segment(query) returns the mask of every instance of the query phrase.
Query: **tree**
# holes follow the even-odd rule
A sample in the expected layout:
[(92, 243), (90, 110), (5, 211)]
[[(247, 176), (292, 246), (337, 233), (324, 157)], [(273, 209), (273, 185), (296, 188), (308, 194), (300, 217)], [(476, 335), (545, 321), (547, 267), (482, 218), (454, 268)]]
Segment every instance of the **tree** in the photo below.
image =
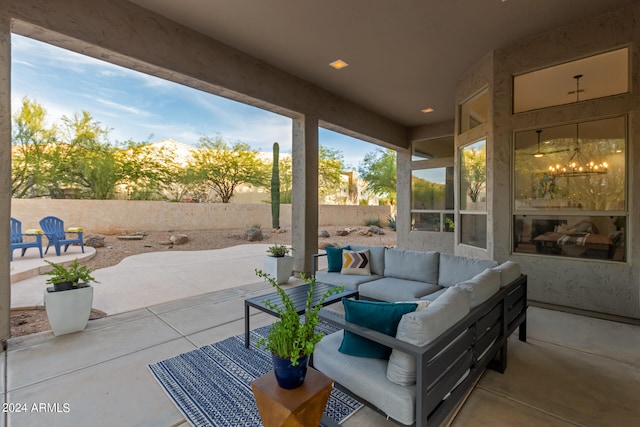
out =
[(25, 97), (22, 101), (22, 107), (14, 117), (14, 123), (12, 137), (12, 196), (17, 198), (34, 197), (48, 195), (46, 184), (48, 180), (47, 156), (56, 142), (56, 127), (47, 128), (45, 124), (46, 111), (40, 104)]
[(94, 199), (113, 199), (116, 185), (123, 177), (121, 165), (116, 155), (116, 148), (108, 142), (108, 129), (102, 127), (100, 123), (94, 120), (89, 112), (84, 111), (70, 118), (65, 116), (62, 117), (63, 127), (63, 137), (66, 144), (59, 147), (56, 167), (62, 172), (60, 176), (62, 181), (66, 186), (79, 189), (80, 197)]
[[(479, 196), (485, 189), (486, 185), (486, 141), (481, 141), (464, 148), (462, 151), (461, 174), (463, 182), (463, 188), (473, 203), (477, 202)], [(466, 206), (466, 202), (462, 203)]]
[(327, 195), (335, 194), (339, 190), (341, 179), (341, 175), (343, 163), (343, 158), (342, 153), (338, 150), (333, 149), (319, 145), (319, 152), (318, 175), (318, 189), (319, 197), (323, 197)]
[(361, 179), (367, 182), (370, 191), (380, 197), (388, 198), (392, 204), (395, 204), (396, 196), (396, 156), (394, 150), (382, 149), (377, 149), (376, 151), (365, 154), (363, 161), (360, 164), (358, 169)]
[(239, 185), (246, 184), (260, 187), (264, 187), (269, 178), (266, 164), (259, 157), (257, 151), (251, 149), (248, 144), (239, 142), (230, 144), (218, 136), (214, 139), (205, 136), (200, 139), (201, 143), (193, 154), (193, 159), (189, 166), (195, 170), (201, 183), (205, 184), (215, 193), (222, 203), (229, 203)]

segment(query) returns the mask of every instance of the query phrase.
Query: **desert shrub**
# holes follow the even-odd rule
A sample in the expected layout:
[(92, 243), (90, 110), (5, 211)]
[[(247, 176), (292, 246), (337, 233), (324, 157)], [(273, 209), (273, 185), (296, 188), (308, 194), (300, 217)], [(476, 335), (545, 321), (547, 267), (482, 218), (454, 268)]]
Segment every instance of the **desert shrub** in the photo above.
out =
[(366, 226), (375, 226), (380, 227), (380, 220), (376, 218), (367, 218), (369, 219), (365, 219), (364, 224)]
[(394, 231), (396, 231), (396, 215), (390, 215), (388, 216), (387, 217), (388, 227)]

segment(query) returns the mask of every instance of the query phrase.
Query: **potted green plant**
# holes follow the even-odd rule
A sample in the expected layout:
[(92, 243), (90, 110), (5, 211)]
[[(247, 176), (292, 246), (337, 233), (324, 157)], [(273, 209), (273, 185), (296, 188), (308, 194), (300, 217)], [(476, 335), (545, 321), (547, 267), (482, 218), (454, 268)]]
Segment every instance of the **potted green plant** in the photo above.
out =
[(309, 285), (304, 310), (304, 318), (299, 314), (293, 301), (272, 276), (260, 270), (255, 270), (256, 275), (268, 281), (276, 290), (282, 303), (272, 303), (268, 300), (264, 301), (265, 305), (270, 309), (278, 313), (279, 320), (272, 324), (267, 337), (258, 340), (257, 346), (268, 350), (272, 353), (275, 376), (280, 387), (290, 389), (298, 387), (303, 383), (307, 368), (309, 356), (313, 353), (315, 346), (323, 338), (323, 333), (315, 330), (320, 321), (318, 313), (326, 298), (342, 291), (343, 287), (334, 287), (322, 294), (317, 303), (313, 303), (314, 299), (315, 277), (301, 274), (301, 278)]
[(293, 269), (294, 258), (288, 254), (293, 251), (293, 249), (283, 244), (275, 244), (267, 248), (267, 252), (271, 255), (265, 256), (264, 267), (265, 272), (275, 278), (278, 284), (282, 284), (287, 283), (292, 273)]
[(49, 322), (56, 336), (84, 330), (88, 322), (92, 308), (93, 296), (93, 288), (90, 283), (98, 281), (91, 275), (92, 271), (86, 266), (79, 264), (77, 259), (67, 266), (47, 261), (53, 269), (43, 274), (50, 276), (45, 283), (54, 285), (46, 288), (44, 294), (45, 308)]

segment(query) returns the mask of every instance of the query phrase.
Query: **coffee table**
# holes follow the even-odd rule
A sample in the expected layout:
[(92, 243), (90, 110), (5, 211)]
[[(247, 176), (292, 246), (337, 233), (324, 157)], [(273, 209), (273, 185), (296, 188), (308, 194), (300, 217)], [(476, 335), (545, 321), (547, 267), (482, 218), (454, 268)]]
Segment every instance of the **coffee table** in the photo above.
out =
[[(245, 347), (248, 348), (250, 339), (250, 316), (249, 311), (250, 307), (260, 310), (275, 317), (279, 317), (277, 312), (266, 307), (263, 301), (268, 300), (273, 304), (282, 307), (282, 302), (280, 296), (277, 292), (267, 294), (245, 299)], [(307, 294), (310, 286), (308, 283), (285, 290), (285, 293), (290, 296), (296, 308), (298, 314), (303, 314), (305, 310)], [(357, 299), (359, 294), (357, 290), (345, 290), (325, 298), (322, 307), (338, 302), (343, 298), (355, 297)], [(316, 283), (314, 287), (314, 296), (312, 302), (312, 306), (317, 306), (322, 296), (327, 290), (338, 287), (333, 285), (321, 283)]]

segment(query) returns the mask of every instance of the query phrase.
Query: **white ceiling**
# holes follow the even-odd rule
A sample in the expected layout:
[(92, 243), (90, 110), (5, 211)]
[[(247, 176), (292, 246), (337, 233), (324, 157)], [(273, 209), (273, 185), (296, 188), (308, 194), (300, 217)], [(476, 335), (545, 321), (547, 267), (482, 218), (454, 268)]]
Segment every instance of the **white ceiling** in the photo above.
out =
[[(455, 117), (454, 99), (455, 82), (472, 66), (493, 49), (507, 46), (521, 39), (637, 2), (632, 0), (267, 0), (132, 0), (132, 2), (247, 53), (281, 69), (326, 89), (406, 126), (412, 126), (443, 121)], [(335, 70), (327, 65), (338, 58), (350, 63), (346, 69)], [(435, 108), (433, 113), (426, 114), (419, 111), (427, 107)]]

